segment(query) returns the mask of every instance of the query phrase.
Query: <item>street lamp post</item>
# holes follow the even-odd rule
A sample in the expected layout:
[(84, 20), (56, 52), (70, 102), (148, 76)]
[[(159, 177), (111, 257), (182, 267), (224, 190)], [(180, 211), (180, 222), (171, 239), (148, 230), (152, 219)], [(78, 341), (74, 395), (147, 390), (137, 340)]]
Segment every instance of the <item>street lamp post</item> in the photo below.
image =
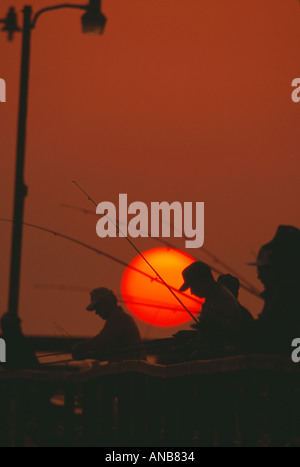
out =
[(66, 8), (86, 10), (82, 17), (82, 29), (83, 33), (102, 34), (107, 20), (101, 11), (101, 0), (89, 0), (89, 5), (64, 4), (47, 7), (40, 10), (32, 17), (32, 10), (30, 6), (25, 6), (23, 10), (23, 26), (22, 30), (17, 25), (17, 20), (14, 8), (10, 8), (7, 14), (6, 18), (0, 20), (4, 25), (2, 31), (8, 32), (8, 40), (12, 40), (15, 32), (22, 31), (22, 47), (21, 68), (18, 124), (15, 181), (13, 224), (13, 228), (11, 254), (9, 296), (8, 309), (8, 315), (18, 316), (18, 310), (21, 260), (22, 239), (24, 204), (25, 198), (27, 194), (27, 187), (24, 182), (25, 149), (28, 85), (29, 72), (30, 44), (31, 30), (35, 27), (37, 20), (43, 12)]

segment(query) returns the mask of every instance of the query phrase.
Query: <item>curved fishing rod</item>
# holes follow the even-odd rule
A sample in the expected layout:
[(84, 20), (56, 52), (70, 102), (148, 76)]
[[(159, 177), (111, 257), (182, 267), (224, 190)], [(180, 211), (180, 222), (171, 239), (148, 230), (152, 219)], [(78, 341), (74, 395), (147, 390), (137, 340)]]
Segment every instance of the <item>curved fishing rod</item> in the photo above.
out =
[(70, 355), (73, 353), (65, 351), (60, 351), (58, 352), (52, 353), (40, 355), (38, 355), (38, 359), (43, 358), (49, 357), (52, 356), (66, 355)]
[(79, 361), (80, 360), (75, 360), (72, 358), (70, 359), (61, 360), (57, 360), (55, 361), (42, 363), (41, 366), (47, 366), (63, 364), (70, 363), (75, 361)]
[[(261, 298), (260, 292), (256, 288), (251, 282), (244, 278), (241, 274), (236, 271), (230, 266), (224, 262), (215, 255), (207, 250), (206, 248), (202, 246), (201, 250), (217, 263), (219, 264), (229, 272), (235, 275), (240, 281), (240, 287), (256, 297)], [(61, 207), (77, 210), (85, 214), (94, 215), (94, 216), (97, 214), (89, 209), (87, 209), (68, 204), (62, 203)], [(176, 248), (172, 243), (164, 239), (157, 237), (150, 237), (155, 241), (160, 243), (170, 248)], [(207, 263), (212, 270), (218, 274), (223, 274), (225, 272)], [(195, 256), (196, 261), (201, 259)], [(172, 224), (169, 225), (172, 227)]]
[[(129, 237), (124, 235), (117, 224), (111, 220), (109, 216), (103, 212), (103, 215), (109, 219), (115, 226), (120, 234), (127, 240), (137, 253), (141, 256), (144, 261), (156, 275), (161, 282), (167, 287), (170, 292), (196, 323), (198, 325), (198, 321), (195, 317), (188, 309), (180, 299), (175, 293), (170, 286), (166, 283), (162, 277), (150, 263), (142, 253), (135, 245), (130, 239)], [(91, 201), (97, 208), (97, 204), (89, 195), (77, 182), (73, 180), (73, 184), (87, 197), (89, 201)]]
[[(29, 227), (52, 234), (53, 235), (64, 239), (72, 242), (79, 245), (107, 258), (139, 273), (150, 279), (151, 281), (155, 281), (163, 286), (164, 284), (162, 281), (139, 269), (114, 256), (109, 254), (90, 245), (72, 237), (66, 235), (45, 227), (40, 226), (32, 223), (23, 222), (22, 224)], [(199, 299), (190, 296), (183, 292), (179, 292), (175, 287), (168, 285), (169, 288), (177, 292), (184, 297), (197, 303), (199, 303)], [(13, 223), (13, 220), (5, 218), (0, 218), (0, 222), (6, 222)]]
[[(180, 337), (180, 334), (176, 340), (172, 337), (160, 338), (148, 341), (144, 341), (137, 344), (116, 345), (112, 346), (108, 349), (103, 348), (98, 351), (87, 351), (84, 358), (80, 359), (82, 361), (89, 359), (100, 361), (114, 361), (115, 357), (122, 358), (124, 355), (124, 351), (129, 350), (139, 351), (143, 350), (148, 354), (154, 355), (163, 351), (164, 352), (167, 350), (172, 351), (176, 351), (183, 348), (186, 344), (195, 342), (196, 331), (192, 331), (192, 334), (189, 334), (187, 339), (186, 333)], [(66, 360), (58, 360), (45, 363), (41, 365), (47, 365), (71, 362), (78, 362), (79, 360), (73, 358)], [(68, 355), (68, 352), (57, 354), (58, 355)], [(57, 355), (53, 353), (54, 354), (48, 354), (48, 357)]]
[[(186, 311), (181, 308), (173, 306), (161, 302), (153, 303), (147, 303), (144, 301), (139, 301), (142, 300), (138, 297), (132, 297), (132, 300), (128, 299), (123, 300), (118, 297), (117, 296), (118, 302), (124, 302), (128, 307), (128, 304), (132, 304), (136, 305), (150, 308), (154, 308), (156, 311), (154, 318), (156, 317), (159, 312), (167, 311), (171, 311), (175, 313), (181, 312), (182, 313)], [(63, 291), (68, 290), (78, 292), (82, 292), (86, 293), (90, 291), (90, 288), (85, 287), (81, 286), (75, 286), (52, 284), (35, 284), (34, 288), (47, 289), (51, 289)], [(61, 351), (57, 353), (46, 354), (45, 357), (49, 356), (54, 356), (68, 354), (69, 352)], [(71, 337), (61, 326), (57, 325), (57, 328), (63, 331)], [(148, 328), (148, 331), (145, 335), (149, 332), (150, 328)], [(45, 356), (43, 355), (38, 357), (40, 358)]]
[[(172, 306), (162, 302), (156, 302), (148, 303), (144, 301), (139, 297), (132, 297), (132, 299), (122, 299), (117, 296), (118, 302), (127, 304), (128, 303), (147, 307), (152, 308), (159, 308), (164, 310), (168, 310), (176, 312), (183, 312), (184, 310), (178, 307)], [(43, 289), (61, 290), (64, 291), (66, 290), (71, 291), (82, 292), (87, 293), (85, 292), (90, 292), (90, 288), (79, 286), (73, 286), (53, 284), (37, 284), (33, 287)], [(69, 333), (68, 336), (72, 337)]]
[(72, 355), (72, 348), (70, 344), (70, 339), (72, 339), (72, 337), (70, 333), (64, 328), (56, 322), (54, 321), (53, 323), (58, 331), (63, 335), (68, 337), (63, 338), (67, 344), (67, 347), (69, 347), (71, 351), (71, 352), (67, 352), (67, 354), (71, 354)]
[(87, 214), (91, 215), (95, 215), (97, 214), (93, 211), (89, 209), (83, 208), (73, 205), (65, 203), (61, 203), (60, 205), (61, 207), (76, 210), (82, 212), (86, 215)]
[[(193, 342), (197, 333), (196, 331), (188, 331), (187, 335), (183, 330), (183, 335), (176, 334), (171, 337), (159, 338), (148, 340), (144, 340), (141, 342), (132, 344), (128, 343), (124, 345), (114, 345), (107, 348), (103, 348), (98, 351), (92, 351), (86, 352), (86, 357), (82, 360), (89, 359), (95, 359), (100, 361), (104, 361), (108, 360), (112, 357), (118, 355), (119, 357), (123, 355), (125, 350), (141, 350), (146, 351), (147, 354), (154, 354), (163, 350), (164, 351), (171, 346), (171, 348), (177, 348), (182, 346), (189, 342)], [(64, 351), (59, 352), (53, 352), (39, 356), (39, 358), (55, 356), (71, 355), (70, 352)], [(60, 359), (52, 363), (61, 363)], [(73, 357), (70, 361), (77, 361)]]

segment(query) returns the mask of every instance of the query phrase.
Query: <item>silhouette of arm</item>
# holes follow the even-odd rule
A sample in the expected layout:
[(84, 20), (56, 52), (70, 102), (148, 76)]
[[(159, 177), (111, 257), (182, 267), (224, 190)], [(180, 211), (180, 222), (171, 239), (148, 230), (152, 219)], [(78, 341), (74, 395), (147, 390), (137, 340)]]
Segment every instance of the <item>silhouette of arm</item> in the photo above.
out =
[(74, 347), (72, 353), (74, 359), (81, 359), (90, 357), (94, 353), (101, 354), (101, 350), (102, 351), (108, 350), (109, 348), (117, 345), (119, 340), (122, 328), (121, 324), (122, 323), (113, 318), (107, 321), (104, 327), (100, 333), (94, 337), (81, 342)]

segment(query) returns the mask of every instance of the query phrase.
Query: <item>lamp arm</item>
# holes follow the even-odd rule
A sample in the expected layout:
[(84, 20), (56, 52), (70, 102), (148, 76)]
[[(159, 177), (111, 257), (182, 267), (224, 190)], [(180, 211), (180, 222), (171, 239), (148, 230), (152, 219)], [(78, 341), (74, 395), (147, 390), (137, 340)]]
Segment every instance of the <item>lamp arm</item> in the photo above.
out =
[(41, 14), (47, 11), (55, 10), (65, 8), (73, 8), (77, 9), (86, 10), (88, 9), (88, 5), (64, 4), (60, 4), (62, 5), (55, 5), (50, 7), (46, 7), (40, 10), (35, 14), (31, 23), (31, 28), (34, 28), (37, 20)]

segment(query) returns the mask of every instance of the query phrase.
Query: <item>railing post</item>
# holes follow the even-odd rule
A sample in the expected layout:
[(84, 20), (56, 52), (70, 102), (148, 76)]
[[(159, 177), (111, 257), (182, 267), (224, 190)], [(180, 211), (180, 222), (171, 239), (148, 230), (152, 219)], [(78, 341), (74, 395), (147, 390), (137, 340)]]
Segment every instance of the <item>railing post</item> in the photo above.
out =
[(83, 441), (84, 447), (96, 447), (99, 443), (99, 439), (97, 429), (97, 420), (99, 417), (99, 407), (97, 403), (97, 394), (99, 385), (98, 380), (84, 381), (83, 388), (82, 418), (83, 434)]
[(64, 416), (64, 438), (66, 446), (64, 447), (72, 447), (74, 443), (75, 418), (75, 383), (67, 383), (65, 386), (65, 393)]
[(1, 413), (0, 420), (0, 447), (11, 447), (11, 442), (9, 430), (10, 425), (11, 407), (11, 390), (12, 392), (11, 386), (9, 382), (3, 381), (0, 386), (0, 415)]
[(27, 391), (27, 387), (24, 380), (20, 380), (17, 382), (16, 393), (16, 401), (15, 411), (16, 409), (15, 416), (16, 416), (15, 423), (15, 447), (24, 447), (25, 436), (26, 416), (25, 412), (26, 408), (25, 402)]
[(163, 406), (163, 403), (164, 379), (152, 376), (148, 378), (148, 400), (147, 415), (146, 430), (147, 428), (146, 446), (156, 446), (158, 447), (162, 445), (161, 426)]

